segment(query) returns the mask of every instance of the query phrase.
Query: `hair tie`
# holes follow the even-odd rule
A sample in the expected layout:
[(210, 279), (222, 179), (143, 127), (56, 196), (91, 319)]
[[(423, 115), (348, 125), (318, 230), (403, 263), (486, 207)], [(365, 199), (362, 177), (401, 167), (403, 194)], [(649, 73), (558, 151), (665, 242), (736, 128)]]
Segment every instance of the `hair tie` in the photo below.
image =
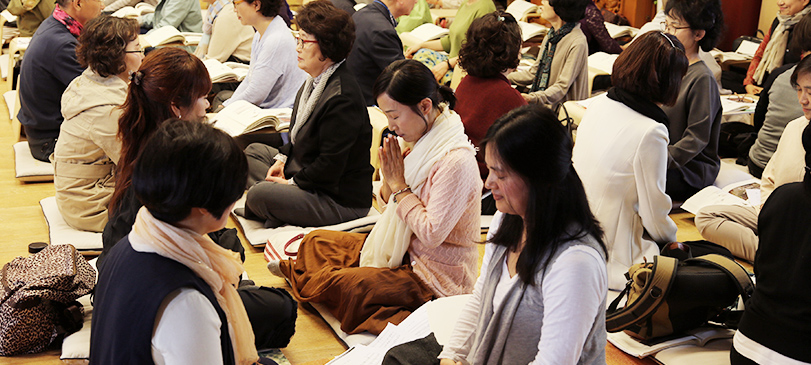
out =
[(664, 32), (660, 31), (659, 33), (668, 40), (672, 47), (675, 48), (676, 48), (674, 43), (673, 42)]
[(505, 20), (504, 16), (499, 16), (498, 19), (500, 22), (504, 22)]
[(136, 85), (140, 85), (144, 75), (141, 71), (137, 71), (130, 73), (129, 78), (130, 81)]

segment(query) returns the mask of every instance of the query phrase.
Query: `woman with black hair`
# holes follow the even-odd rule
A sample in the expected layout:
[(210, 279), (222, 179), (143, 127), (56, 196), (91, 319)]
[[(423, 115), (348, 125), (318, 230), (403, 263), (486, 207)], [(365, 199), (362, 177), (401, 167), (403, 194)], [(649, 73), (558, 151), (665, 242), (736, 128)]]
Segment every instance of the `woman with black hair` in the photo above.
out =
[(699, 56), (699, 47), (706, 52), (711, 50), (719, 39), (724, 26), (720, 0), (669, 0), (665, 8), (666, 20), (662, 24), (662, 30), (677, 37), (684, 47), (689, 66), (681, 84), (675, 105), (662, 107), (669, 120), (668, 166), (666, 191), (674, 201), (683, 201), (705, 187), (712, 184), (716, 178), (720, 169), (720, 158), (717, 154), (722, 112), (719, 90), (711, 71)]
[(582, 100), (589, 97), (587, 64), (588, 52), (588, 43), (579, 23), (584, 16), (589, 0), (543, 0), (541, 7), (541, 14), (544, 19), (550, 22), (551, 26), (540, 47), (541, 51), (535, 63), (530, 69), (513, 72), (507, 77), (511, 82), (529, 88), (528, 93), (521, 94), (528, 103), (545, 105), (552, 108), (568, 100)]
[(620, 290), (626, 285), (625, 274), (631, 265), (648, 260), (659, 253), (659, 246), (676, 240), (677, 227), (668, 215), (671, 209), (671, 198), (665, 193), (668, 137), (668, 118), (659, 105), (672, 105), (675, 101), (688, 63), (677, 37), (653, 30), (644, 34), (621, 53), (614, 65), (611, 77), (614, 87), (604, 96), (596, 98), (585, 113), (579, 126), (573, 154), (573, 161), (588, 196), (591, 208), (605, 231), (605, 240), (609, 255), (607, 264), (609, 289)]
[(251, 364), (258, 360), (251, 323), (236, 288), (237, 281), (244, 270), (240, 261), (232, 252), (214, 243), (207, 234), (224, 228), (230, 211), (242, 193), (247, 177), (247, 161), (241, 150), (230, 136), (206, 123), (170, 119), (154, 132), (140, 150), (133, 169), (130, 188), (144, 205), (139, 210), (131, 233), (108, 252), (105, 265), (100, 267), (98, 284), (95, 291), (90, 364), (139, 363), (174, 363)]
[[(733, 348), (730, 355), (732, 365), (765, 364), (811, 364), (811, 352), (807, 344), (811, 342), (811, 314), (808, 309), (811, 305), (811, 295), (808, 290), (808, 279), (811, 275), (811, 266), (806, 258), (811, 257), (811, 227), (808, 223), (811, 217), (811, 129), (807, 125), (802, 133), (802, 144), (805, 151), (805, 171), (803, 181), (785, 184), (775, 189), (763, 206), (758, 219), (759, 244), (754, 261), (754, 270), (757, 282), (753, 295), (746, 303), (746, 308), (737, 332), (733, 339)], [(808, 101), (807, 90), (802, 93)]]
[(481, 271), (471, 299), (461, 313), (451, 338), (440, 355), (441, 364), (459, 364), (463, 360), (471, 364), (535, 364), (541, 362), (559, 364), (605, 364), (605, 303), (607, 284), (605, 261), (606, 249), (602, 239), (603, 232), (590, 210), (585, 191), (571, 160), (572, 141), (552, 111), (542, 106), (525, 106), (514, 110), (497, 120), (489, 130), (483, 142), (489, 173), (485, 186), (492, 191), (498, 209), (485, 250)]
[[(455, 100), (449, 88), (438, 85), (430, 69), (415, 60), (400, 60), (389, 65), (375, 82), (374, 92), (378, 105), (387, 116), (389, 127), (397, 135), (387, 137), (379, 151), (383, 181), (377, 202), (386, 209), (369, 235), (341, 232), (315, 231), (307, 235), (302, 242), (296, 261), (271, 261), (267, 266), (272, 273), (288, 278), (294, 296), (300, 301), (322, 303), (341, 323), (341, 329), (349, 334), (367, 331), (378, 335), (389, 323), (399, 323), (422, 304), (434, 298), (471, 293), (476, 276), (477, 252), (474, 244), (480, 237), (480, 194), (482, 185), (475, 162), (475, 151), (466, 136), (460, 118), (450, 108)], [(400, 140), (414, 145), (405, 157), (399, 144)]]

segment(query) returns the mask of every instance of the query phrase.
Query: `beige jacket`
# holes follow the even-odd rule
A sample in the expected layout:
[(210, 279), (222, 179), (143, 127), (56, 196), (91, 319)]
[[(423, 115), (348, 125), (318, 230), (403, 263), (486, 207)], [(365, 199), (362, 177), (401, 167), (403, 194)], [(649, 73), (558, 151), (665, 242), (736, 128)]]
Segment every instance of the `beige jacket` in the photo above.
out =
[(51, 0), (10, 0), (7, 9), (12, 14), (18, 16), (17, 23), (21, 37), (32, 37), (39, 26), (45, 19), (51, 15), (55, 7), (55, 2)]
[(119, 159), (121, 146), (116, 136), (118, 129), (118, 119), (121, 112), (118, 107), (126, 100), (127, 83), (115, 75), (104, 78), (88, 69), (72, 81), (62, 96), (61, 110), (64, 118), (54, 152), (51, 158), (55, 169), (54, 181), (57, 205), (65, 221), (74, 228), (91, 231), (102, 231), (108, 219), (107, 205), (114, 190), (115, 181), (114, 176), (115, 165)]
[[(533, 98), (529, 103), (540, 104), (553, 108), (558, 104), (570, 100), (582, 100), (589, 97), (587, 60), (588, 56), (588, 43), (578, 23), (572, 31), (560, 40), (556, 47), (550, 70), (548, 86), (545, 91), (538, 91), (528, 94)], [(529, 70), (516, 71), (508, 75), (508, 79), (513, 83), (520, 85), (531, 85), (538, 71), (543, 50), (546, 46), (548, 36), (541, 44), (538, 59)]]

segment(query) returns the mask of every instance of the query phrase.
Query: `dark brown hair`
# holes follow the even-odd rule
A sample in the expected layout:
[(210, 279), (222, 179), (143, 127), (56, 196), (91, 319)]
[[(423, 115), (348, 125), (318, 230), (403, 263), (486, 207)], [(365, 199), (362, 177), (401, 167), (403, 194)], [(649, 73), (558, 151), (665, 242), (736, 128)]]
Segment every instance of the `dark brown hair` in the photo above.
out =
[(687, 70), (688, 62), (684, 52), (684, 47), (675, 36), (658, 31), (651, 31), (644, 34), (637, 39), (625, 50), (621, 53), (614, 63), (611, 79), (614, 86), (656, 103), (671, 105), (676, 101), (682, 79)]
[(793, 28), (791, 34), (791, 38), (789, 46), (790, 49), (801, 54), (808, 51), (811, 51), (811, 12), (802, 18)]
[(553, 7), (555, 14), (557, 14), (560, 19), (567, 23), (577, 22), (585, 17), (585, 9), (592, 0), (549, 0), (549, 5)]
[(353, 20), (345, 11), (341, 11), (337, 8), (328, 0), (318, 0), (306, 4), (299, 11), (296, 17), (296, 21), (300, 29), (314, 36), (318, 43), (317, 45), (324, 56), (335, 62), (345, 59), (351, 50), (355, 39), (355, 26)]
[(724, 29), (724, 19), (720, 0), (670, 0), (665, 6), (665, 14), (671, 17), (678, 17), (685, 21), (691, 30), (704, 30), (706, 35), (697, 43), (701, 49), (707, 52), (713, 49), (719, 40)]
[(121, 107), (123, 111), (119, 119), (118, 138), (121, 142), (121, 156), (117, 165), (116, 187), (108, 210), (113, 213), (130, 185), (133, 165), (140, 149), (146, 141), (160, 126), (166, 120), (174, 116), (170, 107), (189, 108), (199, 98), (208, 94), (212, 85), (207, 69), (199, 58), (182, 49), (171, 47), (166, 47), (151, 52), (147, 55), (138, 71), (132, 75), (125, 102)]
[(505, 70), (517, 68), (519, 62), (519, 54), (522, 40), (520, 28), (512, 15), (497, 11), (485, 15), (473, 21), (467, 30), (466, 39), (459, 52), (459, 62), (468, 74), (478, 77), (487, 78), (493, 78)]
[(107, 15), (101, 15), (89, 21), (84, 27), (75, 50), (79, 64), (84, 68), (88, 67), (102, 77), (120, 74), (126, 70), (125, 57), (125, 51), (127, 44), (138, 37), (139, 29), (138, 23), (133, 19), (120, 18)]

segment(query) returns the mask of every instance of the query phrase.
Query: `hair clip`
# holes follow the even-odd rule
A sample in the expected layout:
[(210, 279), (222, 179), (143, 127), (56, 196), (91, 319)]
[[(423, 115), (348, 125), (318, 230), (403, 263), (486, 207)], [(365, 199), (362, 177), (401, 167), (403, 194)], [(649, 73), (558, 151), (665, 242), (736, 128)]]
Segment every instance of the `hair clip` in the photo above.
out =
[(500, 22), (504, 22), (505, 20), (504, 16), (499, 16), (498, 19)]
[(660, 31), (660, 34), (667, 39), (673, 48), (676, 48), (674, 43), (673, 42), (664, 32)]
[(140, 71), (136, 71), (129, 74), (129, 80), (136, 85), (140, 85), (141, 82), (143, 78), (143, 73)]

